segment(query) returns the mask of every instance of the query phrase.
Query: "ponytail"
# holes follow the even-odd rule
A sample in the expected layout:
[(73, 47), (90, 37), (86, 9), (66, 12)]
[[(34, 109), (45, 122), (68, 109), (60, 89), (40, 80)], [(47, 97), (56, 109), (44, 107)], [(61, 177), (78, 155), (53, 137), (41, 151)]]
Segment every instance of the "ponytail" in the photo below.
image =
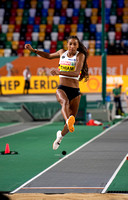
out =
[(87, 48), (81, 43), (83, 42), (80, 42), (77, 36), (69, 36), (67, 40), (68, 41), (70, 39), (76, 39), (78, 41), (79, 45), (78, 51), (84, 54), (85, 56), (84, 62), (83, 65), (80, 76), (79, 81), (82, 81), (80, 80), (85, 79), (85, 82), (87, 82), (89, 78), (88, 70), (88, 66), (86, 60), (87, 62), (88, 55)]

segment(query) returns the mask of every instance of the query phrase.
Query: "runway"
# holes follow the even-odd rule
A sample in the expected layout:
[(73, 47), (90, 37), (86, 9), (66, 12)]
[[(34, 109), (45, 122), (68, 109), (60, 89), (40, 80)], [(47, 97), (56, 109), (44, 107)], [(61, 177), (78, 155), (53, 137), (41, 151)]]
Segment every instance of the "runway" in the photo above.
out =
[[(50, 194), (61, 193), (101, 193), (118, 167), (125, 156), (128, 152), (128, 146), (127, 148), (128, 140), (128, 120), (126, 118), (120, 122), (112, 126), (101, 133), (87, 142), (75, 149), (70, 153), (62, 158), (62, 157), (56, 162), (38, 174), (32, 178), (23, 183), (20, 187), (16, 188), (12, 193), (46, 193)], [(28, 131), (29, 130), (34, 130), (34, 128), (39, 127), (49, 122), (38, 121), (38, 122), (15, 123), (10, 126), (0, 127), (0, 138), (5, 138), (9, 136)], [(49, 101), (53, 102), (57, 100), (55, 95), (20, 95), (18, 96), (4, 96), (0, 98), (0, 102), (34, 102)], [(74, 145), (71, 138), (69, 145)], [(76, 140), (79, 140), (79, 135), (71, 137), (76, 137)], [(46, 145), (47, 140), (44, 144)], [(56, 152), (54, 153), (58, 156)], [(92, 130), (95, 131), (95, 129)], [(50, 144), (51, 147), (51, 141)], [(47, 154), (47, 152), (44, 153)]]
[(128, 123), (127, 119), (112, 127), (108, 130), (104, 132), (99, 136), (90, 141), (70, 154), (66, 157), (44, 171), (42, 172), (31, 180), (30, 180), (15, 191), (19, 193), (101, 193), (104, 188), (115, 171), (128, 151), (128, 146), (127, 148), (128, 140), (128, 133), (127, 131), (128, 127)]

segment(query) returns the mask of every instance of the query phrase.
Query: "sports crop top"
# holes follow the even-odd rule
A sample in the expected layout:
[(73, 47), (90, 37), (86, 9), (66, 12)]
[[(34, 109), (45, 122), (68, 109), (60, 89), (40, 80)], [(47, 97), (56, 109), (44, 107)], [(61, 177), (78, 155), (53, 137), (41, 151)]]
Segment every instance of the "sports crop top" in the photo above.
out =
[[(71, 71), (75, 71), (76, 61), (77, 54), (79, 53), (77, 50), (76, 54), (72, 57), (71, 58), (67, 56), (68, 52), (68, 50), (66, 51), (61, 55), (59, 63), (59, 67), (58, 67), (60, 71), (66, 71), (66, 72), (70, 71), (71, 73)], [(73, 79), (79, 80), (80, 75), (77, 77), (71, 77), (64, 75), (59, 75), (59, 77), (61, 77)]]

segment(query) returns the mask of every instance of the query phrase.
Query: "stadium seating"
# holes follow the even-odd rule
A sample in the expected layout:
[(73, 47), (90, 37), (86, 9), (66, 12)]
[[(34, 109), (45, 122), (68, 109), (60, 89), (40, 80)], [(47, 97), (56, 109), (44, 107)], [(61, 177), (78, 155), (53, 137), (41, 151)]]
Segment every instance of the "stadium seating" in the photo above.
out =
[[(66, 39), (71, 35), (77, 35), (79, 39), (87, 48), (89, 52), (89, 55), (101, 55), (102, 24), (101, 19), (101, 0), (36, 0), (14, 0), (10, 1), (2, 1), (0, 5), (0, 56), (8, 56), (12, 55), (25, 56), (29, 56), (33, 54), (24, 49), (24, 42), (31, 43), (34, 48), (38, 48), (42, 49), (47, 52), (54, 52), (62, 48), (66, 49)], [(125, 47), (128, 48), (128, 0), (105, 0), (105, 44), (106, 52), (109, 54), (107, 50), (108, 44), (114, 43), (115, 47), (119, 47), (121, 42), (124, 42)], [(115, 48), (118, 49), (116, 54), (120, 54), (119, 48)]]

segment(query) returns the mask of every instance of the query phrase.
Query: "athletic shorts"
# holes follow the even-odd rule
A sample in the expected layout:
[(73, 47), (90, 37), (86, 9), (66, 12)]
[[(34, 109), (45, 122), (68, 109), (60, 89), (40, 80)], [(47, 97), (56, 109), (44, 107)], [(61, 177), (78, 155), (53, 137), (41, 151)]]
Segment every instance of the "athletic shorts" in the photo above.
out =
[(66, 94), (69, 100), (70, 101), (81, 94), (79, 88), (74, 88), (66, 86), (60, 85), (59, 84), (58, 89), (62, 89)]

